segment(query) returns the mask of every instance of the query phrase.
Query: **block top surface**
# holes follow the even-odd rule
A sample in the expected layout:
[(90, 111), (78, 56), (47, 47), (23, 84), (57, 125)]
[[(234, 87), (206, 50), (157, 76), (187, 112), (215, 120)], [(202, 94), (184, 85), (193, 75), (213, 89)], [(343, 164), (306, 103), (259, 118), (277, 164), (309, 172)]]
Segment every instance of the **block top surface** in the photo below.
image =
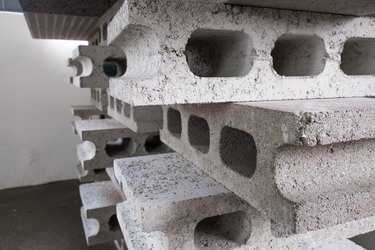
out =
[(151, 203), (178, 201), (208, 196), (212, 196), (229, 192), (226, 188), (214, 180), (177, 153), (165, 154), (115, 160), (114, 165), (114, 169), (116, 177), (123, 186), (126, 197), (136, 199), (139, 201)]
[(375, 110), (375, 98), (337, 98), (333, 99), (316, 99), (302, 100), (280, 101), (254, 102), (237, 103), (237, 105), (251, 106), (256, 107), (275, 110), (286, 112), (297, 113), (309, 112), (313, 113), (328, 112), (337, 112), (356, 111)]
[(119, 203), (123, 201), (121, 195), (120, 195), (111, 181), (103, 181), (101, 182), (97, 182), (85, 184), (80, 185), (79, 188), (80, 194), (82, 201), (83, 206), (85, 210), (98, 209), (104, 207), (114, 206)]
[(121, 129), (125, 129), (126, 127), (117, 121), (113, 119), (100, 119), (96, 120), (79, 120), (75, 121), (75, 126), (78, 133), (80, 134), (84, 131), (95, 131), (102, 130)]

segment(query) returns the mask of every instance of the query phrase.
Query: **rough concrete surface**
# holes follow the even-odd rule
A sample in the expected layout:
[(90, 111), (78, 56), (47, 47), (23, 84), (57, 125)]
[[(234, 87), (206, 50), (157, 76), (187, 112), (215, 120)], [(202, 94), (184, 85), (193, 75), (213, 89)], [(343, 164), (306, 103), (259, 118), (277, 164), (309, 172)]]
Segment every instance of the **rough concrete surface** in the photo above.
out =
[(110, 167), (112, 167), (113, 159), (136, 156), (165, 153), (171, 151), (170, 148), (160, 141), (159, 134), (157, 133), (136, 133), (126, 127), (120, 123), (113, 119), (106, 119), (102, 120), (79, 120), (74, 123), (79, 136), (84, 142), (76, 146), (78, 158), (84, 170), (99, 169)]
[(114, 186), (111, 181), (102, 181), (93, 183), (83, 184), (79, 187), (81, 199), (83, 205), (81, 209), (81, 216), (85, 234), (88, 245), (93, 245), (120, 239), (122, 238), (122, 234), (118, 224), (118, 221), (116, 215), (116, 205), (124, 200), (123, 199)]
[(123, 102), (111, 96), (109, 96), (108, 114), (112, 117), (120, 122), (132, 130), (137, 133), (146, 133), (159, 132), (162, 124), (162, 106), (134, 106)]
[[(363, 17), (355, 18), (347, 16), (258, 8), (247, 6), (226, 6), (222, 4), (206, 4), (166, 0), (155, 2), (145, 1), (125, 1), (108, 27), (108, 43), (111, 47), (94, 49), (86, 55), (94, 61), (98, 60), (96, 54), (103, 54), (99, 51), (120, 49), (115, 58), (126, 58), (126, 69), (118, 76), (110, 78), (109, 94), (125, 102), (137, 106), (183, 103), (204, 103), (316, 98), (349, 97), (374, 95), (375, 91), (372, 53), (375, 35), (372, 31), (375, 23), (375, 19), (371, 17)], [(345, 71), (347, 64), (352, 71)], [(340, 69), (341, 64), (346, 73)]]
[(272, 221), (262, 214), (249, 206), (199, 169), (176, 153), (153, 156), (137, 157), (129, 159), (119, 159), (115, 161), (115, 175), (128, 199), (117, 206), (117, 214), (122, 231), (130, 249), (235, 249), (292, 249), (333, 249), (337, 248), (362, 249), (349, 242), (341, 241), (356, 235), (370, 231), (375, 228), (375, 217), (368, 218), (342, 224), (328, 228), (300, 234), (293, 234), (288, 237), (277, 236), (277, 229)]
[(214, 105), (177, 105), (164, 108), (164, 124), (161, 133), (162, 140), (173, 149), (201, 168), (211, 176), (259, 210), (264, 212), (283, 226), (281, 231), (300, 232), (311, 231), (374, 215), (373, 203), (374, 199), (373, 183), (374, 167), (373, 150), (375, 142), (375, 99), (369, 98), (261, 102)]
[(371, 0), (361, 0), (357, 1), (341, 0), (317, 0), (311, 1), (307, 0), (303, 1), (299, 0), (285, 0), (281, 1), (275, 0), (196, 0), (206, 3), (223, 3), (232, 4), (247, 5), (272, 8), (297, 10), (318, 12), (333, 13), (348, 15), (356, 15), (360, 16), (367, 15), (375, 15), (375, 3)]

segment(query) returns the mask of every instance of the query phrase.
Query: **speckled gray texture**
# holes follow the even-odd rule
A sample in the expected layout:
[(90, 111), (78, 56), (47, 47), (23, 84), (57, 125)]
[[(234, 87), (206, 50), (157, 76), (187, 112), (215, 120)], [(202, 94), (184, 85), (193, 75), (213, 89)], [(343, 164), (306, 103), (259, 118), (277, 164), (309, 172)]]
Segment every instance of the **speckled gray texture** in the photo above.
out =
[(77, 164), (76, 171), (79, 179), (81, 183), (89, 183), (97, 181), (104, 181), (109, 180), (109, 178), (105, 170), (106, 169), (89, 170), (85, 170), (83, 169), (81, 164)]
[[(128, 157), (163, 153), (171, 151), (167, 146), (160, 142), (159, 144), (154, 141), (150, 145), (148, 140), (151, 138), (158, 138), (158, 133), (136, 133), (126, 127), (120, 123), (113, 119), (106, 119), (102, 120), (79, 120), (74, 123), (79, 136), (83, 140), (82, 144), (77, 145), (77, 154), (81, 164), (85, 170), (98, 169), (112, 167), (113, 159)], [(120, 138), (126, 138), (126, 143), (124, 140), (124, 147), (115, 149), (114, 154), (110, 154), (106, 147), (107, 142), (114, 141)]]
[[(340, 70), (341, 54), (346, 40), (353, 37), (368, 38), (375, 38), (374, 26), (375, 19), (371, 17), (361, 17), (355, 18), (347, 16), (258, 8), (247, 6), (226, 6), (222, 4), (210, 4), (165, 0), (154, 2), (149, 0), (137, 1), (124, 1), (124, 3), (108, 27), (108, 41), (111, 46), (121, 48), (127, 59), (127, 71), (120, 77), (110, 79), (109, 94), (127, 103), (137, 106), (148, 105), (250, 101), (368, 96), (375, 94), (374, 76), (347, 76)], [(298, 68), (308, 71), (315, 71), (304, 76), (287, 77), (278, 75), (274, 69), (271, 53), (277, 40), (286, 33), (285, 39), (291, 46), (295, 45), (290, 54), (297, 53), (281, 63), (291, 70)], [(185, 54), (193, 53), (192, 61), (196, 60), (194, 53), (210, 51), (205, 47), (205, 39), (216, 45), (219, 54), (205, 59), (213, 61), (208, 65), (216, 68), (212, 77), (197, 77), (190, 71)], [(192, 32), (199, 30), (191, 43), (192, 49), (185, 49)], [(203, 60), (202, 67), (193, 62), (191, 66), (204, 71), (207, 61)], [(219, 39), (224, 47), (214, 43)], [(320, 74), (319, 67), (325, 68)], [(371, 61), (367, 61), (366, 65), (372, 65)], [(312, 60), (302, 62), (301, 59)]]
[(108, 58), (119, 58), (126, 57), (122, 50), (116, 47), (110, 46), (94, 46), (90, 45), (88, 46), (78, 46), (76, 50), (73, 53), (74, 65), (72, 62), (73, 67), (78, 68), (74, 64), (80, 64), (81, 71), (75, 70), (76, 75), (71, 77), (71, 83), (75, 86), (82, 88), (101, 88), (103, 89), (108, 88), (109, 77), (104, 73), (103, 67), (104, 61)]
[(281, 1), (275, 0), (195, 0), (200, 2), (209, 3), (225, 3), (256, 6), (283, 9), (288, 9), (317, 12), (334, 13), (348, 15), (375, 15), (375, 2), (371, 0), (359, 0), (355, 1), (345, 0), (317, 0), (311, 1), (307, 0), (303, 1), (299, 0), (285, 0)]
[[(343, 240), (375, 229), (375, 217), (370, 217), (310, 232), (298, 234), (293, 234), (288, 237), (278, 237), (274, 235), (274, 224), (263, 214), (242, 202), (220, 184), (208, 176), (177, 153), (153, 156), (137, 157), (130, 159), (119, 159), (115, 161), (114, 174), (121, 184), (127, 196), (127, 201), (117, 205), (117, 213), (124, 236), (130, 250), (158, 249), (233, 249), (231, 240), (220, 234), (215, 234), (215, 227), (202, 232), (201, 230), (196, 231), (196, 226), (206, 218), (215, 215), (222, 215), (236, 211), (242, 211), (245, 215), (240, 221), (234, 220), (232, 226), (240, 224), (251, 226), (242, 230), (251, 232), (249, 238), (241, 244), (237, 245), (238, 249), (331, 249), (337, 247), (355, 246)], [(201, 247), (197, 238), (205, 237), (209, 245)]]
[(109, 103), (107, 111), (109, 115), (123, 124), (135, 132), (142, 133), (159, 132), (162, 124), (162, 107), (157, 105), (153, 106), (139, 106), (135, 107), (132, 105), (123, 102), (109, 95)]
[[(161, 241), (160, 245), (169, 245), (169, 249), (191, 249), (193, 245), (192, 237), (196, 224), (204, 218), (238, 211), (247, 207), (245, 203), (218, 183), (204, 173), (199, 169), (176, 153), (159, 155), (129, 158), (130, 159), (117, 159), (114, 164), (114, 170), (116, 178), (122, 186), (128, 203), (135, 211), (135, 218), (126, 218), (134, 221), (135, 225), (129, 225), (129, 229), (123, 226), (125, 237), (127, 240), (127, 234), (131, 241), (140, 241), (137, 235), (133, 240), (130, 232), (125, 232), (128, 230), (136, 230), (137, 224), (146, 232), (156, 232), (161, 238), (156, 237)], [(120, 225), (124, 225), (124, 221), (120, 221)], [(130, 249), (137, 249), (135, 246)], [(122, 216), (118, 219), (122, 220)]]
[(80, 185), (79, 189), (82, 202), (81, 216), (84, 227), (85, 234), (88, 245), (93, 245), (115, 240), (123, 238), (121, 231), (118, 227), (116, 228), (117, 219), (113, 222), (114, 215), (116, 218), (116, 205), (124, 200), (123, 199), (113, 185), (111, 181), (102, 181), (104, 182), (99, 182), (84, 184)]
[[(375, 195), (373, 178), (374, 174), (375, 118), (375, 98), (349, 98), (347, 99), (306, 100), (207, 105), (176, 105), (171, 107), (180, 112), (181, 123), (176, 131), (179, 116), (168, 116), (169, 107), (164, 107), (164, 124), (161, 133), (162, 140), (173, 149), (201, 168), (216, 180), (282, 225), (281, 231), (302, 232), (328, 227), (341, 223), (374, 215), (374, 201)], [(201, 118), (208, 123), (208, 131), (195, 127), (188, 126), (191, 115)], [(200, 133), (207, 134), (208, 140), (204, 146), (191, 144), (192, 139), (201, 138)], [(189, 131), (196, 131), (191, 135)]]

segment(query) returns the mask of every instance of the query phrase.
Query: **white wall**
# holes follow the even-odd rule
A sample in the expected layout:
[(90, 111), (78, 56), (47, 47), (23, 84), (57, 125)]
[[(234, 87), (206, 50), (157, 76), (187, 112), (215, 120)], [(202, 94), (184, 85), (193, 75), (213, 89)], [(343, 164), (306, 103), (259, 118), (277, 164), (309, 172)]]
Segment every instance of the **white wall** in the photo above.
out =
[(73, 118), (70, 112), (70, 105), (75, 104), (89, 104), (89, 92), (68, 85), (68, 76), (71, 72), (69, 68), (65, 66), (67, 59), (78, 44), (77, 42), (42, 40), (32, 40), (23, 15), (6, 13), (0, 13), (0, 112), (1, 116), (0, 123), (0, 189), (19, 186), (32, 185), (67, 179), (76, 178), (75, 167), (77, 161), (75, 151), (75, 146), (79, 141), (77, 135), (73, 134), (70, 122)]

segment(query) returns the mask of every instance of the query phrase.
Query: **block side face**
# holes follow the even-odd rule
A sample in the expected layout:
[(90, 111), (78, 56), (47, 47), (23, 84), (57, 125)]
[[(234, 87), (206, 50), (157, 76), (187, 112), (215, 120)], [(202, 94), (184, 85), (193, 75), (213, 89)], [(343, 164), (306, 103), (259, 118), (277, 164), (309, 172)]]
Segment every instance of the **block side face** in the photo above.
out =
[(118, 203), (122, 202), (122, 198), (111, 181), (103, 181), (99, 182), (84, 184), (80, 185), (80, 195), (82, 200), (83, 206), (86, 210), (92, 210), (99, 209), (107, 207), (113, 207)]
[[(246, 6), (226, 6), (222, 4), (211, 4), (195, 2), (182, 2), (163, 0), (160, 6), (146, 3), (141, 7), (133, 8), (134, 2), (130, 1), (123, 5), (109, 26), (109, 30), (116, 43), (128, 55), (129, 65), (139, 66), (140, 71), (135, 71), (110, 80), (109, 87), (112, 95), (121, 100), (135, 106), (204, 103), (305, 99), (370, 96), (375, 94), (374, 74), (347, 75), (340, 68), (341, 55), (346, 41), (353, 38), (375, 39), (375, 34), (364, 30), (373, 30), (374, 17), (363, 17), (353, 18), (347, 16), (271, 9)], [(234, 46), (238, 41), (227, 42), (227, 37), (237, 37), (240, 42), (250, 40), (245, 46)], [(232, 62), (231, 58), (235, 55), (238, 47), (245, 48), (239, 59)], [(234, 68), (241, 73), (234, 71), (226, 72), (243, 59), (246, 63)], [(122, 42), (121, 36), (132, 35), (132, 41)], [(359, 44), (363, 51), (371, 51), (372, 46)], [(282, 59), (290, 53), (281, 53), (287, 48), (293, 55), (287, 60)], [(369, 65), (369, 59), (360, 57), (361, 65)], [(130, 29), (134, 26), (147, 28), (148, 32)], [(137, 52), (145, 47), (150, 56)], [(220, 38), (224, 45), (217, 45), (215, 38)], [(154, 40), (158, 40), (159, 46), (150, 46)], [(278, 40), (281, 44), (281, 49), (274, 48)], [(243, 39), (238, 33), (242, 33), (250, 39)], [(213, 51), (211, 55), (207, 49), (198, 48), (209, 48)], [(350, 46), (352, 51), (357, 46)], [(251, 60), (244, 59), (251, 56)], [(365, 66), (361, 68), (372, 68)]]

